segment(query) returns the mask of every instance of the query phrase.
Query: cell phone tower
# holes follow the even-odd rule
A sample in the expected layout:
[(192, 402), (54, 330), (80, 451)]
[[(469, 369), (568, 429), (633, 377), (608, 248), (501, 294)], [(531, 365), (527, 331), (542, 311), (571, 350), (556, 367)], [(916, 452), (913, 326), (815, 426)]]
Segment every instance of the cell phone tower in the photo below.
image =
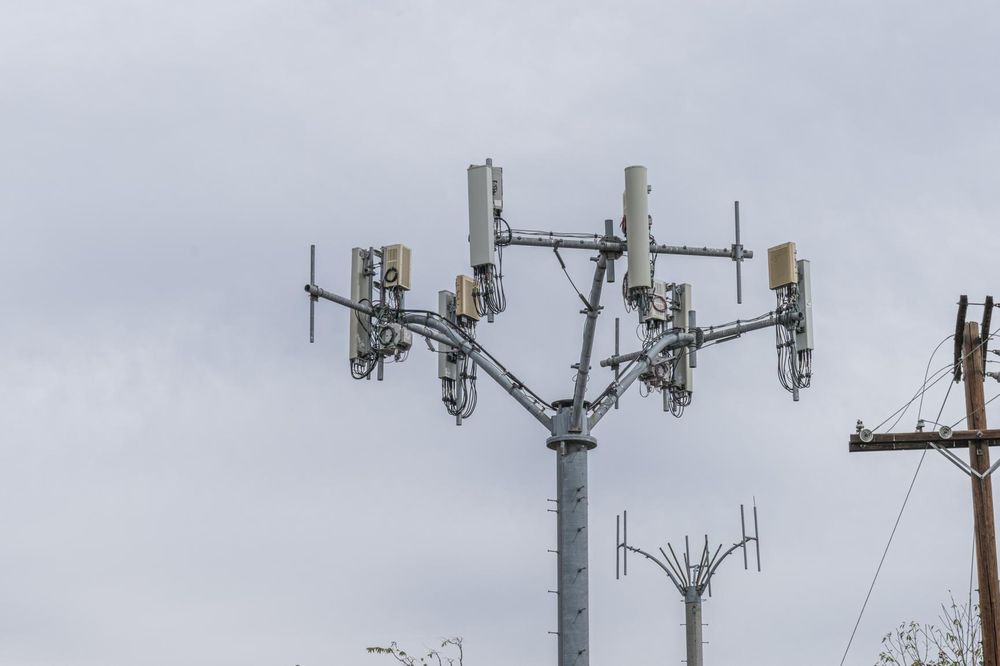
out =
[(743, 550), (744, 569), (748, 569), (747, 543), (754, 542), (757, 571), (761, 571), (756, 502), (753, 507), (754, 536), (747, 536), (744, 506), (740, 505), (740, 513), (742, 538), (722, 553), (722, 544), (718, 545), (713, 553), (710, 548), (708, 535), (705, 535), (702, 551), (696, 563), (691, 557), (689, 537), (685, 535), (683, 557), (679, 558), (671, 543), (666, 544), (670, 555), (660, 547), (662, 559), (627, 543), (627, 512), (623, 511), (622, 515), (616, 517), (616, 580), (628, 575), (627, 556), (629, 552), (635, 553), (654, 563), (664, 572), (680, 594), (685, 605), (686, 663), (690, 666), (703, 666), (703, 636), (702, 609), (703, 597), (706, 592), (711, 596), (711, 581), (723, 561), (737, 550)]
[[(611, 219), (605, 220), (603, 235), (512, 229), (503, 216), (503, 170), (489, 161), (468, 168), (469, 238), (472, 276), (458, 275), (454, 291), (439, 291), (437, 311), (407, 308), (404, 301), (411, 288), (411, 250), (403, 244), (352, 249), (350, 298), (329, 292), (315, 284), (315, 245), (311, 248), (310, 283), (304, 287), (310, 298), (310, 341), (314, 340), (314, 304), (321, 298), (351, 309), (349, 354), (352, 376), (358, 379), (383, 378), (385, 364), (405, 360), (412, 347), (414, 333), (425, 338), (438, 356), (438, 376), (442, 385), (442, 400), (458, 426), (472, 415), (477, 402), (477, 368), (487, 374), (544, 427), (547, 447), (556, 453), (557, 478), (558, 666), (589, 666), (587, 453), (598, 444), (592, 430), (635, 382), (663, 395), (663, 408), (679, 417), (691, 400), (698, 348), (738, 338), (750, 331), (775, 327), (781, 383), (798, 400), (798, 390), (809, 385), (811, 374), (812, 328), (809, 262), (796, 260), (792, 242), (769, 250), (769, 280), (777, 295), (777, 309), (751, 319), (706, 327), (696, 327), (691, 285), (656, 280), (656, 258), (662, 254), (728, 258), (736, 263), (738, 303), (742, 300), (741, 262), (754, 256), (740, 244), (739, 207), (736, 203), (736, 239), (729, 249), (660, 245), (650, 233), (649, 196), (646, 167), (626, 167), (620, 238)], [(503, 284), (503, 251), (511, 246), (550, 247), (565, 270), (560, 250), (592, 251), (595, 268), (589, 298), (577, 290), (585, 316), (580, 354), (568, 398), (546, 401), (485, 349), (475, 333), (482, 316), (491, 321), (508, 306)], [(638, 351), (620, 355), (617, 319), (615, 354), (600, 364), (613, 369), (615, 378), (595, 397), (586, 398), (603, 285), (615, 281), (615, 262), (624, 256), (628, 261), (622, 292), (627, 310), (638, 313), (642, 344)]]

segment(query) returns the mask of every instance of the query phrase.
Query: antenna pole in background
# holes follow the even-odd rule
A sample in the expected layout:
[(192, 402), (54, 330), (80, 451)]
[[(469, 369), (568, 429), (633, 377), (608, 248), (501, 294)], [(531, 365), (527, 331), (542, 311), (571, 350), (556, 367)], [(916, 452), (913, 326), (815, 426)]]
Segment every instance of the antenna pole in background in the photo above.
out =
[[(704, 541), (702, 552), (696, 564), (691, 558), (689, 537), (685, 535), (685, 543), (682, 558), (678, 558), (671, 543), (667, 543), (670, 555), (661, 547), (662, 560), (639, 548), (629, 545), (626, 537), (618, 538), (618, 528), (624, 528), (625, 521), (616, 516), (616, 544), (618, 549), (635, 552), (655, 564), (669, 577), (675, 588), (682, 596), (685, 608), (686, 663), (703, 666), (703, 635), (702, 606), (704, 594), (712, 595), (712, 579), (722, 562), (738, 549), (743, 551), (745, 569), (747, 566), (746, 544), (753, 540), (757, 546), (757, 564), (760, 572), (759, 545), (757, 534), (756, 503), (754, 499), (754, 537), (748, 537), (746, 533), (744, 505), (740, 506), (741, 526), (741, 539), (723, 552), (721, 543), (712, 553), (707, 534)], [(618, 573), (618, 562), (616, 553), (616, 578)]]

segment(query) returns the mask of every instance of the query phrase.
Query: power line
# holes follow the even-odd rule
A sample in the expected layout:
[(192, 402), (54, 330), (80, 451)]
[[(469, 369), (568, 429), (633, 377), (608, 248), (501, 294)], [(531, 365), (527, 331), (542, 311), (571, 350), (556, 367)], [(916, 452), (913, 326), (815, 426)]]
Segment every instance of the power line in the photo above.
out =
[[(925, 381), (914, 396), (882, 421), (879, 425), (871, 429), (873, 433), (879, 429), (895, 416), (901, 412), (905, 412), (912, 403), (921, 397), (944, 377), (949, 375), (947, 373), (941, 374), (944, 370), (953, 368), (955, 364), (951, 363), (935, 371), (931, 376), (936, 378), (928, 386), (925, 372)], [(963, 361), (978, 348), (983, 346), (991, 339), (997, 336), (1000, 331), (1000, 326), (988, 336), (980, 340), (980, 343), (967, 353), (960, 358), (959, 362)], [(938, 345), (928, 362), (928, 367), (933, 358), (934, 354), (943, 342)], [(945, 339), (953, 339), (955, 336), (949, 336)], [(896, 423), (901, 420), (897, 419)]]
[[(893, 527), (860, 611), (843, 656), (839, 666), (843, 666), (860, 624), (881, 570), (913, 489), (928, 450), (924, 448), (921, 455)], [(924, 385), (913, 398), (879, 425), (880, 427), (896, 414), (907, 409), (918, 396), (922, 399), (923, 395), (942, 378), (949, 375), (943, 374), (928, 386), (926, 369)], [(984, 338), (969, 352), (961, 357), (963, 361), (1000, 331), (999, 327), (996, 331)], [(937, 420), (939, 420), (948, 400), (954, 382), (949, 382), (948, 390), (945, 395), (938, 413)], [(955, 336), (949, 336), (936, 346), (928, 361), (927, 368), (929, 368), (934, 356), (942, 344)], [(999, 393), (983, 405), (983, 407), (998, 398)], [(952, 427), (959, 424), (962, 419), (958, 420)], [(955, 364), (949, 364), (946, 368), (951, 368)], [(902, 413), (896, 422), (902, 418)], [(971, 597), (971, 582), (970, 584), (970, 599)], [(962, 418), (968, 418), (968, 414)], [(940, 370), (934, 373), (939, 374)]]
[(839, 666), (843, 666), (860, 624), (875, 585), (897, 529), (925, 457), (928, 449), (925, 448), (923, 451), (899, 512), (880, 560), (868, 591), (841, 661)]
[(981, 408), (978, 408), (972, 412), (970, 412), (963, 416), (951, 426), (949, 426), (953, 428), (957, 425), (963, 420), (967, 419), (973, 415), (976, 414), (985, 409), (986, 406), (998, 398), (1000, 398), (1000, 394), (997, 394), (985, 402)]
[[(954, 339), (954, 335), (948, 335), (936, 346), (929, 359), (925, 370), (924, 385), (927, 385), (929, 369), (934, 357), (944, 343)], [(918, 421), (920, 420), (924, 398), (924, 393), (921, 393), (920, 398), (920, 402), (918, 408)]]
[[(909, 486), (903, 502), (878, 565), (871, 584), (867, 593), (855, 625), (840, 664), (843, 665), (855, 636), (886, 557), (917, 478), (928, 450), (926, 447), (923, 451)], [(949, 389), (941, 406), (942, 412), (950, 392), (950, 384)]]

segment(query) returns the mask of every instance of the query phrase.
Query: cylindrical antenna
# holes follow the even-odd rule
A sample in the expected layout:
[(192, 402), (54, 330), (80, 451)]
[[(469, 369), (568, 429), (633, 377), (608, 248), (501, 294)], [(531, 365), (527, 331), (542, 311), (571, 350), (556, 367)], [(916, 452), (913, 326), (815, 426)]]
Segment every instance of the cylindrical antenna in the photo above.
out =
[(649, 289), (652, 283), (650, 259), (648, 187), (647, 170), (642, 166), (630, 166), (625, 169), (625, 190), (624, 201), (626, 229), (628, 275), (628, 289)]
[(754, 502), (753, 511), (754, 518), (755, 538), (754, 536), (756, 550), (757, 568), (758, 572), (761, 572), (760, 556), (759, 533), (758, 529), (757, 510), (754, 498)]
[(735, 232), (734, 259), (736, 263), (737, 299), (738, 304), (742, 304), (742, 286), (741, 275), (742, 253), (742, 247), (740, 237), (740, 220), (739, 201), (734, 201), (735, 223)]
[[(310, 343), (314, 343), (315, 304), (317, 300), (316, 296), (310, 295), (309, 328), (309, 339)], [(315, 244), (310, 244), (310, 286), (315, 286)]]
[(742, 544), (743, 555), (744, 563), (744, 567), (746, 571), (748, 569), (748, 565), (746, 547), (746, 543), (747, 539), (746, 535), (745, 524), (744, 505), (742, 503), (740, 507), (741, 522)]

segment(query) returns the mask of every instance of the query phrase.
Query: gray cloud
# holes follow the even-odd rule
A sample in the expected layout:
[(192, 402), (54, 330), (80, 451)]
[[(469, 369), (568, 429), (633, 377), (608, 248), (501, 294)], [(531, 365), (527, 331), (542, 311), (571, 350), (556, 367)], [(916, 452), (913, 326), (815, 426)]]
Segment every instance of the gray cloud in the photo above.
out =
[[(383, 383), (352, 382), (346, 371), (346, 314), (321, 306), (317, 346), (306, 345), (307, 248), (318, 243), (320, 283), (346, 292), (349, 247), (403, 241), (415, 250), (414, 305), (425, 305), (465, 267), (465, 166), (491, 155), (505, 168), (506, 214), (515, 227), (595, 231), (619, 210), (623, 166), (640, 162), (650, 168), (654, 231), (664, 243), (730, 244), (732, 199), (742, 200), (745, 242), (759, 254), (745, 269), (746, 304), (737, 308), (730, 262), (664, 257), (658, 270), (695, 285), (699, 320), (709, 324), (770, 309), (763, 257), (767, 246), (793, 238), (814, 266), (818, 346), (815, 384), (796, 405), (777, 387), (772, 339), (766, 331), (702, 354), (695, 403), (679, 422), (633, 393), (600, 427), (591, 465), (592, 663), (653, 664), (682, 655), (681, 609), (660, 578), (638, 566), (625, 582), (613, 581), (613, 515), (628, 507), (636, 540), (651, 545), (707, 532), (717, 541), (737, 537), (738, 504), (756, 496), (761, 509), (764, 573), (725, 569), (706, 608), (708, 656), (718, 663), (837, 663), (919, 455), (849, 456), (845, 444), (856, 417), (877, 423), (919, 386), (930, 349), (952, 329), (956, 296), (989, 294), (994, 275), (998, 93), (990, 75), (1000, 14), (990, 3), (556, 3), (236, 2), (142, 4), (6, 2), (0, 34), (0, 303), (7, 314), (0, 323), (0, 527), (6, 537), (0, 556), (0, 663), (372, 664), (363, 647), (395, 638), (413, 645), (460, 633), (473, 663), (552, 663), (554, 522), (544, 500), (554, 492), (554, 462), (535, 423), (485, 380), (476, 416), (457, 430), (439, 405), (433, 357), (416, 352)], [(968, 483), (943, 461), (928, 456), (847, 664), (873, 663), (880, 635), (903, 619), (931, 619), (949, 589), (967, 594), (972, 535)], [(548, 252), (517, 249), (507, 253), (511, 311), (480, 333), (485, 344), (548, 398), (567, 394), (581, 323), (571, 290)], [(597, 339), (600, 353), (611, 350), (611, 316), (624, 315), (612, 297)], [(573, 255), (570, 270), (577, 282), (589, 280), (589, 261)], [(963, 412), (957, 386), (944, 414), (954, 422)], [(929, 394), (925, 412), (941, 405), (943, 384)]]

